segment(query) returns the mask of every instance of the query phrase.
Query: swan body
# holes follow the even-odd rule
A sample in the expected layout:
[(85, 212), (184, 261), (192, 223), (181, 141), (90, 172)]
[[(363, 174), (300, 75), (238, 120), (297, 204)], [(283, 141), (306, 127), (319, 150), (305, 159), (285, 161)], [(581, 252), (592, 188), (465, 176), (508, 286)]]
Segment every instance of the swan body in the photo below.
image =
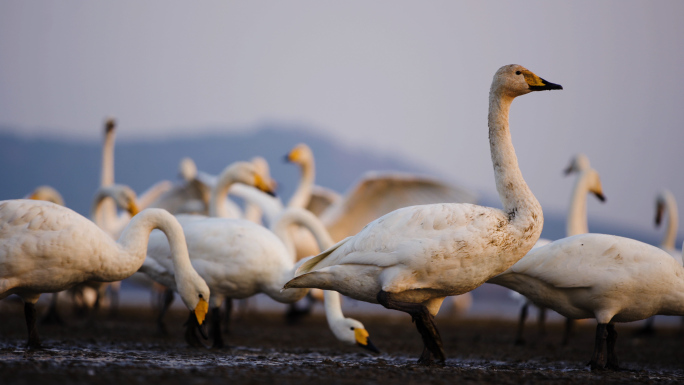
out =
[[(666, 315), (684, 315), (684, 268), (667, 253), (659, 248), (631, 239), (601, 234), (580, 234), (553, 242), (548, 245), (533, 250), (505, 272), (487, 281), (519, 292), (538, 304), (551, 309), (566, 317), (575, 319), (596, 318), (598, 324), (595, 351), (590, 363), (593, 370), (604, 367), (617, 368), (618, 362), (614, 350), (616, 336), (612, 323), (642, 320), (657, 314)], [(608, 338), (608, 359), (606, 364), (602, 347)]]
[(172, 250), (173, 262), (177, 272), (176, 282), (185, 305), (194, 310), (199, 324), (204, 318), (207, 308), (201, 304), (209, 300), (209, 288), (191, 267), (181, 227), (173, 216), (162, 210), (146, 210), (137, 215), (128, 225), (117, 242), (89, 220), (67, 208), (48, 202), (28, 200), (11, 200), (0, 202), (0, 299), (12, 294), (17, 294), (24, 300), (27, 313), (27, 324), (29, 328), (29, 346), (38, 346), (39, 342), (35, 327), (35, 318), (30, 317), (30, 310), (35, 315), (34, 305), (41, 293), (62, 291), (82, 282), (90, 280), (109, 282), (121, 280), (133, 274), (143, 264), (149, 234), (155, 228), (161, 229), (167, 236)]
[(563, 88), (558, 85), (547, 82), (521, 66), (509, 65), (499, 69), (495, 75), (490, 91), (489, 121), (490, 147), (497, 188), (504, 210), (470, 204), (435, 204), (400, 208), (370, 223), (357, 234), (341, 241), (317, 256), (308, 260), (298, 269), (296, 278), (287, 283), (286, 288), (317, 288), (337, 291), (358, 300), (381, 304), (388, 308), (404, 311), (411, 315), (423, 339), (425, 347), (419, 363), (430, 364), (433, 356), (443, 363), (444, 355), (440, 338), (432, 318), (438, 311), (444, 297), (468, 292), (510, 267), (530, 250), (539, 237), (544, 222), (541, 207), (523, 179), (511, 141), (508, 125), (508, 114), (513, 98), (537, 90)]

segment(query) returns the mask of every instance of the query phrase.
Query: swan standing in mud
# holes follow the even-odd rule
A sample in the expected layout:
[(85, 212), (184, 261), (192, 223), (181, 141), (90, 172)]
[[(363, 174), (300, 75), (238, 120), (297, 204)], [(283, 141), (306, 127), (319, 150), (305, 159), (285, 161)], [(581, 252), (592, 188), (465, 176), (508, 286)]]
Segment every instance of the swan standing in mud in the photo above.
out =
[(424, 342), (424, 349), (418, 363), (431, 364), (433, 355), (442, 364), (445, 360), (441, 338), (433, 320), (446, 296), (462, 294), (472, 290), (513, 265), (533, 247), (542, 230), (543, 216), (541, 207), (522, 177), (509, 132), (508, 117), (511, 104), (515, 97), (535, 91), (561, 89), (560, 85), (549, 83), (520, 65), (507, 65), (496, 71), (490, 90), (488, 119), (490, 147), (498, 193), (503, 204), (504, 210), (468, 204), (437, 204), (407, 207), (392, 212), (370, 223), (356, 235), (345, 239), (319, 255), (308, 260), (298, 269), (296, 278), (287, 283), (284, 288), (317, 288), (336, 291), (361, 301), (381, 304), (387, 308), (402, 311), (411, 315)]

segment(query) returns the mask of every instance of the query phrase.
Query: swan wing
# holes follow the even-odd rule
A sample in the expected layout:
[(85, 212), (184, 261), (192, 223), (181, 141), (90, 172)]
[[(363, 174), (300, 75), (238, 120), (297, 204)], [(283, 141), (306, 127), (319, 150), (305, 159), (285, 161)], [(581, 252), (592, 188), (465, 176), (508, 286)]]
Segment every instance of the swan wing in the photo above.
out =
[(327, 209), (332, 205), (338, 202), (342, 199), (342, 196), (333, 190), (321, 186), (315, 185), (312, 187), (311, 196), (309, 202), (306, 208), (313, 213), (318, 216), (319, 216)]
[(371, 172), (364, 175), (350, 190), (343, 199), (330, 206), (321, 216), (333, 239), (338, 240), (358, 232), (368, 223), (398, 208), (416, 205), (439, 203), (473, 203), (477, 200), (475, 194), (464, 189), (447, 184), (434, 178), (412, 174), (398, 173), (381, 173)]

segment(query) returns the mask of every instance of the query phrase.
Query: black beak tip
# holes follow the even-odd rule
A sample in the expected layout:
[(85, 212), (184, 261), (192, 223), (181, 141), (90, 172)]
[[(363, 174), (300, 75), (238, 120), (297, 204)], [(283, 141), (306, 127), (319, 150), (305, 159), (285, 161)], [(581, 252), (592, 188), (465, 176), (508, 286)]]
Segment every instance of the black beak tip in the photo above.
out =
[(289, 155), (290, 154), (286, 155), (283, 158), (283, 162), (286, 163), (290, 163), (291, 161)]
[(606, 200), (605, 196), (601, 193), (596, 193), (598, 194), (595, 194), (598, 199), (602, 202), (605, 202)]
[(380, 354), (381, 352), (369, 339), (367, 342), (367, 344), (365, 345), (357, 344), (360, 346), (365, 349), (370, 351), (374, 353)]
[(271, 190), (267, 191), (266, 190), (266, 194), (271, 195), (269, 196), (275, 197), (277, 196), (275, 192)]

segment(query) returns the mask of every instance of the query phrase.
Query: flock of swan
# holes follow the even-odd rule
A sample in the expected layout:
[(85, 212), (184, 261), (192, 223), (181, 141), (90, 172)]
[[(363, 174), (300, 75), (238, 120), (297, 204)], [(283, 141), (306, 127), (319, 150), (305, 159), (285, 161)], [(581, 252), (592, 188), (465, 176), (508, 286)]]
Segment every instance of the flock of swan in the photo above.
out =
[[(516, 341), (522, 341), (522, 328), (529, 304), (553, 310), (568, 318), (565, 341), (573, 319), (595, 318), (597, 322), (595, 345), (590, 365), (592, 369), (619, 369), (614, 323), (641, 320), (657, 314), (684, 315), (684, 269), (680, 250), (675, 250), (677, 213), (673, 194), (665, 192), (658, 197), (657, 223), (667, 211), (668, 229), (661, 249), (632, 239), (588, 232), (586, 202), (588, 192), (604, 201), (600, 178), (585, 156), (577, 155), (566, 172), (577, 174), (567, 222), (567, 238), (554, 241), (539, 239), (544, 224), (542, 208), (523, 178), (512, 143), (508, 116), (513, 99), (534, 91), (562, 90), (562, 86), (547, 81), (519, 65), (507, 65), (497, 70), (490, 88), (488, 122), (490, 149), (497, 190), (504, 209), (478, 206), (472, 193), (428, 177), (405, 174), (366, 174), (345, 196), (316, 185), (313, 152), (304, 144), (287, 153), (286, 160), (300, 167), (302, 174), (299, 186), (287, 205), (274, 195), (275, 183), (263, 158), (233, 163), (216, 177), (199, 171), (190, 158), (180, 162), (181, 183), (159, 182), (138, 197), (129, 187), (114, 183), (113, 162), (114, 121), (106, 122), (102, 178), (88, 219), (65, 207), (59, 193), (44, 185), (26, 199), (0, 201), (0, 299), (15, 294), (23, 299), (30, 348), (40, 347), (35, 304), (42, 293), (89, 289), (96, 303), (105, 295), (104, 286), (142, 272), (164, 290), (176, 292), (190, 312), (184, 337), (191, 346), (204, 346), (197, 334), (206, 337), (203, 323), (210, 323), (213, 348), (223, 347), (220, 307), (262, 292), (280, 303), (294, 303), (315, 289), (321, 289), (328, 325), (338, 340), (377, 352), (362, 322), (343, 316), (339, 294), (410, 314), (425, 345), (418, 362), (425, 365), (445, 363), (444, 348), (434, 318), (446, 297), (466, 294), (486, 282), (503, 286), (525, 296)], [(241, 197), (245, 208), (234, 203), (230, 196)], [(56, 315), (56, 300), (52, 300), (49, 313)], [(167, 296), (164, 311), (174, 296)]]

